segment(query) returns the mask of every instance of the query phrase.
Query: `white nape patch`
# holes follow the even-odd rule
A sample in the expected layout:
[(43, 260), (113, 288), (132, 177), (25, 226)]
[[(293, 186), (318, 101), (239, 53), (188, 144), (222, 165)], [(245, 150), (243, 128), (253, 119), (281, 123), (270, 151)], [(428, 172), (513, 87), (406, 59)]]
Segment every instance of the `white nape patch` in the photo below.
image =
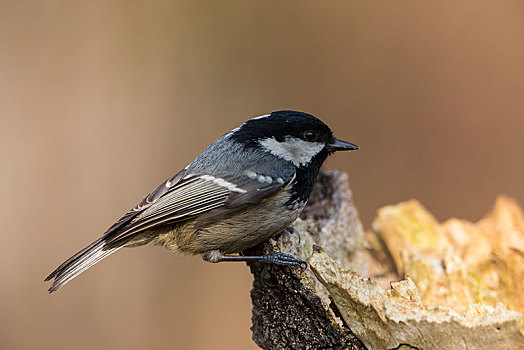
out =
[(264, 114), (266, 115), (262, 115), (257, 117), (252, 118), (251, 120), (255, 120), (262, 119), (266, 118), (270, 116), (270, 114)]
[(324, 147), (324, 143), (314, 142), (309, 142), (298, 138), (287, 136), (283, 142), (279, 142), (274, 137), (261, 140), (258, 142), (264, 149), (274, 155), (289, 161), (293, 162), (295, 166), (303, 166), (308, 164), (314, 156), (316, 156)]
[(240, 129), (244, 124), (241, 125), (233, 129), (224, 136), (228, 137), (231, 136), (233, 134), (239, 130), (240, 130)]
[(246, 193), (246, 190), (242, 189), (238, 187), (234, 184), (227, 181), (226, 180), (209, 175), (201, 175), (200, 178), (207, 181), (211, 181), (218, 185), (226, 188), (231, 191), (241, 193)]
[[(242, 128), (242, 126), (247, 122), (244, 122), (244, 123), (237, 127), (233, 129), (225, 135), (225, 137), (229, 137)], [(255, 117), (249, 120), (256, 120), (266, 118), (270, 116), (270, 114), (266, 114), (264, 115), (260, 115), (262, 116)]]

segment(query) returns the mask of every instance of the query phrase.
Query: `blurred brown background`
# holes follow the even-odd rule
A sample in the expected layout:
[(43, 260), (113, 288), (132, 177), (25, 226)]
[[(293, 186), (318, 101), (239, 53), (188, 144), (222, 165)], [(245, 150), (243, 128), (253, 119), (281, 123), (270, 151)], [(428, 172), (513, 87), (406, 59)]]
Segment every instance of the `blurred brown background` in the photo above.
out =
[(213, 140), (250, 117), (285, 108), (307, 111), (322, 118), (343, 138), (362, 146), (360, 152), (334, 155), (327, 165), (350, 172), (352, 187), (366, 228), (378, 207), (416, 196), (441, 219), (456, 216), (476, 220), (488, 211), (497, 193), (506, 193), (524, 202), (523, 130), (524, 126), (524, 1), (427, 1), (423, 2), (319, 1), (15, 1), (0, 1), (0, 235), (0, 349), (255, 349), (250, 337), (250, 274), (243, 264), (208, 265), (198, 257), (175, 257), (156, 247), (125, 250), (101, 263), (55, 294), (48, 296), (43, 278), (63, 260), (93, 240), (156, 185), (180, 169)]

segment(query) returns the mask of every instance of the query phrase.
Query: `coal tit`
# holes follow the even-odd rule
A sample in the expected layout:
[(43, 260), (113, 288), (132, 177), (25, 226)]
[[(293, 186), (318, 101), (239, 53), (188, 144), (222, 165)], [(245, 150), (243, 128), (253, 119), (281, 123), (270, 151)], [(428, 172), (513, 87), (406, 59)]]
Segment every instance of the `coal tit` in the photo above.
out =
[(290, 255), (278, 252), (260, 256), (230, 255), (241, 252), (283, 232), (298, 217), (305, 205), (311, 192), (315, 178), (328, 155), (338, 150), (358, 150), (357, 145), (336, 139), (327, 125), (312, 115), (295, 111), (279, 111), (251, 119), (218, 139), (193, 160), (187, 167), (161, 184), (107, 230), (103, 236), (68, 259), (49, 275), (45, 281), (55, 278), (48, 292), (53, 292), (98, 262), (121, 248), (140, 246), (151, 242), (163, 246), (173, 252), (189, 254), (201, 254), (204, 260), (215, 263), (225, 261), (257, 261), (296, 266), (304, 262)]

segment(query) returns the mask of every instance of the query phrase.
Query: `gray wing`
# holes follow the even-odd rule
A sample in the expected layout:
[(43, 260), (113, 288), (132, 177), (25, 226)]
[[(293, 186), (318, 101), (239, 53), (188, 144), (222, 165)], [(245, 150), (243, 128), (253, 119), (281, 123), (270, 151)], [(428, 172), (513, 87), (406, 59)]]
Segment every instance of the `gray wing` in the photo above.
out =
[(266, 176), (243, 174), (236, 176), (223, 176), (219, 178), (206, 175), (186, 175), (187, 170), (183, 170), (159, 186), (147, 196), (135, 207), (109, 228), (103, 236), (68, 259), (50, 274), (45, 281), (55, 278), (48, 292), (53, 292), (98, 262), (116, 251), (122, 247), (137, 234), (155, 226), (172, 223), (190, 218), (205, 219), (219, 217), (236, 211), (251, 203), (255, 203), (276, 194), (294, 181), (295, 176), (294, 172), (288, 172), (289, 176), (271, 180)]
[(116, 232), (105, 239), (106, 244), (113, 246), (118, 246), (132, 238), (136, 234), (157, 226), (173, 223), (193, 218), (203, 220), (225, 216), (241, 209), (247, 205), (255, 203), (272, 196), (284, 189), (294, 180), (296, 174), (290, 174), (284, 178), (273, 179), (267, 176), (247, 174), (223, 176), (219, 178), (208, 175), (185, 175), (180, 173), (163, 184), (150, 194), (129, 213), (135, 212), (133, 218), (125, 224), (117, 228)]

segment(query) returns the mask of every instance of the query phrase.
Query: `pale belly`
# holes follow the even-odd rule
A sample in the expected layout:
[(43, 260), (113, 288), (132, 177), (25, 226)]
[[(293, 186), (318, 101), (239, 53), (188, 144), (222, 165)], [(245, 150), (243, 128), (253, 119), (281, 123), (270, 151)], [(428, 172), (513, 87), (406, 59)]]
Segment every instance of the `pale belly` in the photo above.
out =
[(198, 254), (212, 250), (218, 250), (224, 253), (237, 253), (243, 250), (254, 246), (280, 233), (294, 222), (306, 204), (304, 203), (296, 210), (290, 211), (283, 206), (289, 197), (286, 193), (285, 195), (271, 198), (262, 202), (255, 206), (248, 207), (227, 217), (213, 219), (208, 221), (199, 221), (191, 220), (173, 225), (168, 229), (155, 233), (154, 243), (161, 245), (169, 250), (181, 253)]

